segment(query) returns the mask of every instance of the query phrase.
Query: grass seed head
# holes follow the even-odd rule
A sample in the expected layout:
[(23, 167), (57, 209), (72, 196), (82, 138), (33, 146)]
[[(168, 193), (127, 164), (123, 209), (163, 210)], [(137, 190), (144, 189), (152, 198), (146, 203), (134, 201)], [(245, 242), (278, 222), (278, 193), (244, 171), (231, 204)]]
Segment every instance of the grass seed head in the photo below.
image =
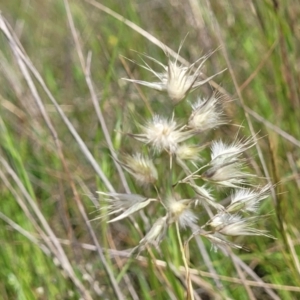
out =
[(254, 175), (248, 173), (243, 170), (243, 163), (237, 160), (227, 163), (218, 164), (214, 165), (203, 173), (201, 176), (204, 180), (216, 183), (216, 184), (228, 187), (238, 188), (240, 185), (245, 184), (248, 177), (253, 177)]
[(185, 199), (177, 200), (176, 197), (169, 197), (166, 202), (166, 207), (168, 211), (169, 216), (169, 220), (168, 220), (170, 224), (174, 222), (179, 222), (180, 226), (184, 228), (188, 226), (192, 227), (192, 224), (195, 224), (198, 218), (197, 217), (192, 211), (189, 206), (195, 201), (190, 199)]
[[(187, 95), (191, 91), (207, 83), (216, 76), (226, 70), (223, 70), (205, 79), (200, 79), (202, 74), (201, 70), (204, 64), (211, 54), (205, 55), (189, 66), (185, 66), (178, 63), (179, 52), (176, 58), (173, 62), (170, 58), (167, 66), (155, 59), (146, 55), (142, 55), (146, 58), (156, 63), (163, 69), (162, 72), (156, 72), (142, 59), (144, 64), (139, 66), (151, 72), (159, 81), (155, 82), (150, 82), (132, 79), (123, 78), (124, 80), (146, 86), (154, 89), (159, 91), (163, 91), (167, 92), (173, 104), (175, 105), (182, 101)], [(181, 45), (178, 51), (180, 51)]]
[(244, 211), (254, 213), (258, 211), (259, 205), (260, 202), (265, 199), (269, 196), (270, 192), (271, 185), (269, 184), (257, 190), (252, 190), (247, 188), (234, 190), (236, 191), (235, 192), (231, 194), (231, 201), (230, 206), (226, 207), (226, 211), (232, 213), (240, 211)]
[(220, 213), (213, 217), (209, 224), (213, 229), (214, 231), (224, 235), (233, 236), (243, 236), (254, 235), (259, 236), (261, 235), (271, 237), (271, 236), (267, 234), (265, 230), (259, 230), (253, 227), (259, 218), (255, 217), (244, 218), (238, 214), (231, 214), (224, 212), (226, 213)]
[(163, 150), (173, 154), (176, 153), (177, 148), (179, 143), (191, 137), (192, 133), (188, 131), (184, 131), (183, 128), (179, 129), (179, 126), (173, 119), (169, 120), (158, 115), (155, 115), (151, 121), (145, 126), (143, 126), (143, 133), (132, 135), (137, 139), (147, 144), (150, 144), (155, 151), (155, 152), (159, 153)]
[(182, 160), (187, 160), (195, 162), (198, 162), (202, 160), (199, 154), (200, 151), (203, 150), (204, 147), (202, 146), (185, 144), (181, 144), (177, 149), (175, 155), (176, 153), (176, 157)]
[(140, 246), (151, 244), (157, 247), (165, 237), (168, 226), (168, 222), (167, 221), (168, 217), (166, 214), (166, 216), (159, 218), (153, 225), (150, 230), (140, 242)]
[(188, 121), (188, 127), (198, 132), (201, 132), (206, 130), (215, 128), (221, 125), (226, 123), (220, 102), (220, 97), (217, 97), (215, 92), (211, 97), (206, 99), (200, 99), (194, 104), (192, 106), (193, 111)]
[(137, 153), (132, 156), (128, 155), (125, 155), (122, 164), (127, 171), (134, 177), (139, 184), (143, 186), (146, 185), (153, 184), (157, 181), (158, 177), (158, 174), (156, 169), (151, 159), (148, 157), (143, 156), (141, 153)]
[(215, 165), (218, 164), (235, 160), (244, 152), (256, 144), (252, 138), (247, 138), (249, 139), (239, 139), (241, 140), (236, 139), (233, 143), (229, 144), (224, 143), (222, 140), (214, 141), (212, 142), (211, 151), (211, 164)]

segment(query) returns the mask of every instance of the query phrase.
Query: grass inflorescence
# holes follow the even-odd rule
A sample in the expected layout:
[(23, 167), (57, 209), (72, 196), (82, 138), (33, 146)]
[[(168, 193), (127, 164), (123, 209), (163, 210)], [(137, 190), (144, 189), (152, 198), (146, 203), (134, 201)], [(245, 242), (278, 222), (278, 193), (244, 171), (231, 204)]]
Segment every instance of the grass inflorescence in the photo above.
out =
[(0, 292), (3, 299), (233, 299), (297, 299), (300, 291), (299, 234), (299, 105), (299, 9), (296, 1), (241, 1), (233, 5), (225, 1), (213, 2), (110, 1), (109, 8), (94, 0), (78, 1), (11, 2), (1, 5), (0, 28), (0, 122), (1, 242)]

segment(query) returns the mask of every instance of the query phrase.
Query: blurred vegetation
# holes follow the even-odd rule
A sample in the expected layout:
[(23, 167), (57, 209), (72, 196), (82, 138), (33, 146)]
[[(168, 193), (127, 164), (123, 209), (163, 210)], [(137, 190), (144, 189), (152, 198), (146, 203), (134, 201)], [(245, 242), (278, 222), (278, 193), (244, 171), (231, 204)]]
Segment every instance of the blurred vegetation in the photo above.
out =
[[(300, 149), (300, 8), (298, 0), (205, 1), (195, 0), (135, 1), (110, 0), (101, 2), (112, 10), (139, 26), (175, 51), (186, 36), (180, 55), (191, 62), (208, 52), (222, 46), (206, 63), (204, 73), (210, 75), (228, 67), (226, 72), (216, 78), (219, 88), (233, 99), (226, 108), (233, 124), (244, 124), (243, 134), (250, 135), (245, 114), (249, 114), (254, 130), (261, 138), (259, 144), (265, 164), (276, 187), (276, 197), (271, 197), (263, 204), (261, 213), (270, 215), (263, 220), (262, 229), (266, 229), (278, 239), (274, 240), (263, 237), (241, 238), (238, 242), (244, 244), (250, 252), (234, 250), (231, 258), (212, 251), (207, 243), (201, 254), (197, 245), (192, 245), (190, 250), (191, 266), (196, 271), (193, 275), (194, 288), (202, 299), (213, 299), (218, 296), (224, 299), (300, 299), (300, 271), (299, 255), (300, 230)], [(0, 154), (1, 158), (0, 251), (0, 293), (2, 299), (78, 299), (90, 295), (91, 299), (116, 299), (110, 278), (106, 273), (80, 208), (81, 202), (89, 219), (96, 218), (97, 190), (106, 190), (105, 184), (100, 178), (41, 86), (37, 79), (33, 80), (55, 130), (62, 149), (62, 156), (12, 52), (6, 37), (0, 33)], [(0, 0), (0, 8), (23, 48), (63, 111), (95, 158), (103, 172), (118, 192), (124, 191), (103, 135), (75, 45), (66, 11), (66, 0), (22, 0), (8, 1)], [(168, 61), (163, 51), (137, 32), (88, 2), (72, 0), (68, 3), (85, 60), (92, 53), (91, 76), (102, 113), (116, 151), (123, 151), (134, 146), (131, 140), (120, 133), (129, 130), (133, 114), (142, 120), (150, 116), (141, 99), (141, 93), (147, 97), (154, 111), (164, 111), (164, 95), (152, 93), (142, 86), (139, 93), (134, 85), (123, 82), (120, 78), (129, 76), (126, 69), (136, 78), (151, 80), (149, 73), (121, 57), (138, 60), (136, 52), (146, 53), (164, 63)], [(167, 239), (161, 246), (161, 253), (143, 251), (144, 260), (127, 260), (119, 253), (104, 251), (105, 258), (120, 287), (125, 299), (131, 299), (135, 293), (142, 299), (185, 299), (184, 272), (179, 272), (182, 262), (175, 231), (170, 230)], [(131, 248), (138, 244), (140, 237), (130, 220), (107, 227), (106, 222), (94, 221), (90, 223), (101, 247), (105, 249), (120, 250)], [(51, 246), (45, 242), (49, 233), (30, 205), (29, 198), (34, 202), (59, 241), (79, 283), (74, 282), (53, 252), (43, 249)], [(226, 136), (233, 139), (236, 132), (235, 126), (226, 126), (212, 133), (213, 137)], [(260, 176), (266, 176), (257, 155), (250, 164)], [(202, 254), (207, 253), (219, 279), (210, 278), (207, 260)], [(137, 214), (136, 220), (144, 232), (148, 227)], [(187, 112), (185, 107), (177, 107), (176, 111), (184, 117)], [(270, 285), (259, 288), (259, 278)], [(134, 192), (133, 181), (127, 176), (130, 187)], [(120, 273), (125, 264), (124, 274)]]

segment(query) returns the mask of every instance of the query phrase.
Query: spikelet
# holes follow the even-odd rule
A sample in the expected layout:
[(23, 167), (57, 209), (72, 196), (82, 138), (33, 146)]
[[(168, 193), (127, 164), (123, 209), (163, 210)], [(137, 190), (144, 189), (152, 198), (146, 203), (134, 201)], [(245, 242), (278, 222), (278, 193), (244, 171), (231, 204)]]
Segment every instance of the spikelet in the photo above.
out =
[[(150, 82), (132, 79), (122, 78), (127, 81), (143, 85), (156, 90), (166, 92), (170, 98), (173, 104), (177, 104), (181, 101), (186, 97), (188, 93), (207, 83), (215, 77), (225, 71), (225, 69), (205, 79), (200, 79), (202, 74), (201, 70), (204, 64), (211, 55), (211, 54), (206, 55), (200, 58), (192, 64), (187, 67), (178, 63), (178, 55), (174, 62), (170, 58), (167, 65), (165, 65), (153, 58), (147, 55), (143, 54), (144, 57), (156, 63), (162, 68), (162, 72), (157, 72), (152, 69), (142, 58), (144, 65), (139, 65), (149, 71), (160, 81), (154, 82)], [(180, 45), (179, 52), (181, 48)]]

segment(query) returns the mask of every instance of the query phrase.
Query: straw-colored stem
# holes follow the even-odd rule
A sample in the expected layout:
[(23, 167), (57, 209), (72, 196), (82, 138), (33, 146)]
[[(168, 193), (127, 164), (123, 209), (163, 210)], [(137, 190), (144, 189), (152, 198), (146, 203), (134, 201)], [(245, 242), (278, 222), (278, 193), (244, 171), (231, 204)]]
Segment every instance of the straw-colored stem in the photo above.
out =
[(187, 295), (186, 299), (189, 300), (194, 300), (193, 286), (192, 285), (189, 269), (187, 258), (185, 252), (182, 241), (180, 233), (179, 226), (178, 222), (176, 222), (176, 231), (179, 244), (181, 253), (182, 254), (182, 258), (186, 272), (186, 279), (187, 291)]

